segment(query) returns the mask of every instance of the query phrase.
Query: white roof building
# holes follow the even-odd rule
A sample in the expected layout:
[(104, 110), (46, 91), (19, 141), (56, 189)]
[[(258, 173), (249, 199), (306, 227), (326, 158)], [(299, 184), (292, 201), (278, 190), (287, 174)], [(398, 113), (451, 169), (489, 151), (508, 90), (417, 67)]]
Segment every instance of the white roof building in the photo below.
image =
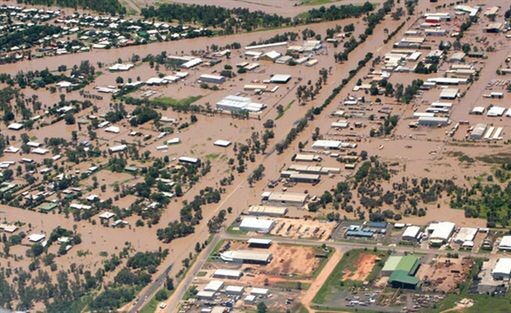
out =
[(276, 61), (281, 55), (281, 54), (275, 51), (270, 51), (265, 53), (264, 53), (262, 57), (263, 58), (273, 61)]
[(69, 207), (74, 209), (81, 210), (90, 210), (92, 207), (89, 205), (85, 205), (77, 203), (73, 203), (72, 205), (71, 203)]
[(28, 240), (31, 242), (35, 242), (36, 243), (40, 242), (46, 238), (47, 237), (43, 234), (32, 234), (28, 236)]
[(227, 147), (231, 145), (231, 141), (225, 140), (223, 140), (219, 139), (221, 140), (216, 140), (214, 143), (215, 146), (223, 147)]
[(198, 299), (206, 299), (208, 300), (213, 298), (215, 294), (215, 292), (213, 291), (208, 291), (202, 290), (198, 292), (197, 295), (196, 295)]
[(226, 111), (235, 112), (243, 111), (254, 112), (258, 112), (264, 109), (266, 106), (265, 104), (255, 103), (248, 97), (244, 97), (238, 96), (230, 95), (217, 102), (217, 109)]
[(10, 146), (5, 149), (4, 150), (5, 153), (16, 153), (21, 149), (13, 146)]
[(428, 227), (428, 231), (432, 233), (429, 237), (430, 242), (433, 243), (443, 243), (447, 242), (454, 231), (455, 229), (455, 224), (451, 222), (439, 222), (435, 223), (431, 223)]
[(125, 144), (111, 147), (108, 148), (111, 153), (119, 152), (123, 151), (127, 149), (127, 145), (123, 145)]
[(220, 258), (225, 262), (248, 263), (257, 263), (266, 264), (272, 261), (272, 254), (268, 252), (257, 250), (235, 250), (233, 251), (226, 251), (220, 254)]
[(267, 219), (260, 219), (252, 217), (246, 217), (244, 218), (243, 218), (240, 224), (240, 229), (244, 231), (253, 231), (262, 233), (266, 233), (270, 231), (274, 226), (275, 225), (275, 221)]
[(454, 239), (455, 242), (459, 244), (463, 244), (466, 242), (473, 241), (478, 231), (478, 228), (462, 227), (458, 232)]
[(23, 124), (19, 123), (12, 123), (8, 125), (8, 129), (13, 130), (19, 130), (23, 128), (24, 126)]
[(264, 288), (255, 288), (255, 287), (251, 289), (250, 294), (254, 295), (263, 296), (267, 295), (269, 291), (268, 289)]
[(278, 84), (287, 83), (292, 77), (292, 76), (287, 74), (276, 74), (272, 76), (270, 80), (271, 83), (280, 83)]
[(103, 213), (102, 213), (98, 216), (102, 219), (108, 220), (113, 217), (115, 216), (115, 214), (111, 212), (105, 212)]
[(238, 270), (224, 269), (218, 269), (213, 273), (213, 277), (218, 278), (234, 279), (238, 279), (242, 276), (242, 272)]
[(32, 150), (32, 153), (36, 154), (43, 155), (49, 152), (49, 150), (42, 148), (36, 148)]
[(104, 129), (105, 131), (106, 132), (113, 133), (117, 134), (120, 133), (120, 128), (116, 126), (112, 126), (114, 125), (110, 126)]
[(343, 142), (334, 140), (317, 140), (312, 144), (312, 148), (315, 149), (340, 149), (343, 144)]
[(417, 240), (420, 233), (420, 228), (421, 227), (412, 225), (406, 228), (402, 235), (402, 239), (404, 240), (411, 241)]
[(147, 85), (161, 85), (167, 83), (168, 83), (168, 81), (162, 78), (156, 77), (151, 77), (153, 78), (149, 78), (146, 82)]
[(236, 294), (238, 295), (243, 294), (244, 288), (243, 286), (234, 286), (230, 285), (225, 288), (225, 293), (230, 294)]
[(217, 280), (213, 280), (209, 282), (204, 288), (205, 291), (212, 291), (216, 292), (220, 290), (223, 287), (224, 283), (223, 281)]
[(441, 90), (440, 95), (439, 94), (440, 99), (455, 99), (457, 98), (459, 93), (459, 89), (455, 88), (446, 88)]
[(511, 274), (511, 258), (500, 258), (497, 262), (493, 270), (492, 271), (492, 276), (496, 279), (508, 280), (510, 278)]
[(177, 137), (170, 139), (166, 141), (166, 144), (171, 145), (175, 144), (179, 144), (180, 143), (180, 139)]
[(182, 64), (181, 65), (182, 68), (189, 69), (194, 67), (202, 63), (202, 59), (198, 58), (193, 58), (188, 61)]
[(490, 117), (499, 117), (503, 115), (506, 110), (506, 108), (498, 106), (492, 106), (487, 112), (487, 116)]
[(124, 64), (120, 63), (117, 63), (109, 67), (109, 70), (112, 71), (127, 71), (134, 67), (135, 66), (131, 63)]
[(499, 249), (502, 250), (511, 250), (511, 235), (505, 235), (507, 236), (503, 236), (499, 244)]

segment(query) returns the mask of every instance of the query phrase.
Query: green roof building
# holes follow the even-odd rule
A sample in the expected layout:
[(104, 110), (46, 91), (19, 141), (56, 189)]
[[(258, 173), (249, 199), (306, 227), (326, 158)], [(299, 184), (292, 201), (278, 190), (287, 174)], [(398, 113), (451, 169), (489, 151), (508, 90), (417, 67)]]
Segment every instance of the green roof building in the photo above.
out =
[(403, 271), (410, 275), (414, 276), (416, 272), (420, 265), (420, 263), (419, 259), (415, 256), (411, 255), (406, 255), (408, 256), (403, 256), (400, 261), (395, 270), (398, 271)]
[(414, 289), (416, 288), (419, 282), (419, 280), (414, 276), (409, 275), (406, 271), (400, 270), (395, 270), (392, 274), (389, 279), (389, 283), (391, 284), (393, 288), (397, 288)]
[(44, 203), (39, 207), (39, 211), (43, 213), (47, 213), (51, 211), (57, 207), (58, 207), (58, 204), (56, 203)]
[(404, 256), (389, 256), (386, 261), (381, 271), (383, 275), (391, 275), (396, 269), (400, 262), (403, 257)]
[(402, 256), (396, 266), (395, 264), (398, 259), (393, 259), (389, 264), (388, 268), (395, 266), (395, 268), (389, 278), (389, 282), (394, 288), (398, 288), (415, 289), (419, 283), (419, 280), (415, 276), (416, 273), (420, 265), (420, 261), (418, 257), (411, 255)]

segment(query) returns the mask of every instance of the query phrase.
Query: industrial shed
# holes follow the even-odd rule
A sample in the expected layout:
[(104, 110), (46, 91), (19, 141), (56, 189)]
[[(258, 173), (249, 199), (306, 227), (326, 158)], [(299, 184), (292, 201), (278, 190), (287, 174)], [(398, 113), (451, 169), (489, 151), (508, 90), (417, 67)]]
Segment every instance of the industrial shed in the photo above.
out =
[(272, 76), (270, 80), (271, 83), (282, 84), (284, 84), (290, 81), (292, 77), (290, 76), (292, 75), (284, 74), (276, 74)]
[(272, 240), (270, 239), (256, 238), (251, 238), (246, 242), (248, 243), (250, 247), (257, 248), (262, 248), (266, 249), (270, 247), (272, 243)]
[(475, 125), (470, 134), (470, 139), (475, 140), (481, 140), (487, 127), (487, 124), (481, 123), (479, 123)]
[(499, 258), (493, 270), (492, 271), (492, 275), (494, 279), (499, 280), (509, 280), (511, 277), (511, 258)]
[(213, 273), (213, 277), (215, 278), (232, 279), (237, 279), (241, 278), (242, 274), (242, 272), (237, 270), (225, 269), (218, 269)]
[(293, 161), (302, 162), (317, 162), (321, 161), (321, 157), (317, 155), (311, 154), (296, 154), (292, 159)]
[(407, 227), (402, 235), (402, 240), (409, 241), (417, 241), (419, 237), (420, 231), (420, 227), (418, 226), (412, 226), (414, 225)]
[(343, 144), (343, 142), (334, 140), (317, 140), (312, 144), (312, 148), (315, 149), (340, 149)]
[(199, 78), (200, 81), (206, 83), (214, 83), (219, 84), (225, 82), (225, 80), (226, 80), (224, 76), (207, 74), (201, 74)]
[(262, 195), (262, 200), (275, 205), (282, 205), (299, 206), (303, 206), (308, 199), (308, 195), (303, 193), (279, 192), (264, 192)]
[(225, 288), (225, 293), (228, 294), (235, 295), (239, 295), (243, 294), (244, 290), (244, 287), (242, 286), (234, 286), (230, 285)]
[(503, 236), (499, 244), (499, 248), (500, 250), (511, 251), (511, 235), (506, 235), (508, 236)]
[(396, 269), (400, 262), (403, 257), (404, 256), (389, 256), (384, 265), (381, 271), (382, 275), (391, 275)]
[(220, 254), (221, 259), (226, 262), (240, 263), (259, 264), (267, 264), (271, 262), (272, 258), (272, 254), (268, 252), (251, 250), (237, 250), (235, 251), (227, 251)]
[(260, 219), (252, 217), (245, 217), (241, 222), (239, 228), (243, 231), (252, 231), (262, 233), (268, 233), (275, 226), (275, 222), (272, 220), (264, 219)]
[(281, 217), (287, 214), (288, 209), (286, 207), (264, 206), (250, 206), (248, 210), (248, 214), (250, 215), (259, 216), (264, 216)]
[(320, 180), (320, 175), (318, 174), (311, 174), (295, 172), (291, 172), (288, 178), (288, 180), (293, 182), (300, 183), (310, 183), (314, 184), (319, 182)]
[(419, 281), (415, 276), (411, 276), (406, 273), (405, 271), (397, 270), (392, 273), (392, 274), (389, 279), (389, 282), (393, 288), (414, 289), (416, 288), (419, 282)]
[(430, 244), (434, 246), (445, 244), (449, 239), (455, 229), (455, 224), (451, 222), (436, 222), (438, 223), (433, 223), (429, 225), (427, 229), (431, 234), (429, 237)]
[(203, 290), (208, 291), (212, 291), (216, 292), (220, 290), (223, 287), (224, 283), (223, 281), (217, 280), (212, 280), (205, 286)]
[(442, 99), (455, 99), (458, 97), (459, 89), (455, 88), (445, 88), (444, 90), (443, 88), (439, 96), (441, 100)]
[(473, 241), (478, 231), (478, 228), (462, 227), (457, 234), (454, 239), (455, 242), (459, 244), (463, 244), (466, 242)]
[(449, 121), (449, 117), (437, 117), (433, 116), (433, 117), (426, 116), (422, 116), (418, 118), (418, 125), (422, 126), (433, 127), (444, 126), (448, 125)]
[(412, 289), (416, 288), (419, 282), (415, 275), (420, 265), (420, 260), (415, 256), (411, 255), (407, 255), (402, 257), (392, 273), (389, 278), (389, 283), (395, 288), (403, 288)]
[(230, 95), (217, 102), (217, 109), (232, 112), (239, 112), (243, 111), (254, 112), (259, 112), (267, 106), (259, 103), (254, 103), (250, 98), (238, 96)]

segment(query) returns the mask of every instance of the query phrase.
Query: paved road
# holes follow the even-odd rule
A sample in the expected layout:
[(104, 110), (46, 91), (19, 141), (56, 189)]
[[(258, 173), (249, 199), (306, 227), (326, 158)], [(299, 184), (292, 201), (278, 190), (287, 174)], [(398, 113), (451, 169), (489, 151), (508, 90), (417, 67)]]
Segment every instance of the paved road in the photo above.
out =
[(168, 305), (166, 309), (167, 312), (176, 312), (177, 310), (178, 304), (190, 286), (193, 280), (198, 272), (203, 266), (212, 252), (214, 248), (222, 238), (218, 234), (213, 237), (211, 241), (206, 247), (199, 255), (194, 263), (186, 274), (184, 279), (179, 283), (171, 296), (168, 300)]
[(130, 313), (134, 313), (141, 309), (146, 302), (149, 301), (165, 282), (168, 275), (174, 264), (169, 264), (163, 273), (161, 273), (151, 284), (145, 291), (140, 294), (138, 299), (129, 311)]

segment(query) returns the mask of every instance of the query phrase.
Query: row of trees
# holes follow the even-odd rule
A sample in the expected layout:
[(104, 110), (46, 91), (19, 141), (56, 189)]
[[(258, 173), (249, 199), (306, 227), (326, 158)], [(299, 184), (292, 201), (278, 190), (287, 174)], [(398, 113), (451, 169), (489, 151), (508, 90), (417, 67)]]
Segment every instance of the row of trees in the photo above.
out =
[(182, 23), (194, 23), (199, 24), (205, 27), (222, 28), (224, 33), (231, 33), (243, 31), (251, 31), (263, 28), (270, 28), (311, 23), (321, 21), (327, 21), (359, 17), (374, 10), (374, 5), (368, 1), (361, 5), (345, 5), (325, 7), (323, 6), (317, 9), (312, 9), (308, 11), (302, 16), (298, 16), (292, 19), (273, 14), (269, 14), (261, 11), (252, 11), (242, 8), (236, 8), (230, 9), (217, 6), (205, 5), (189, 5), (173, 3), (165, 3), (157, 7), (151, 6), (142, 9), (141, 13), (146, 19), (155, 18), (160, 20), (171, 21), (177, 20)]
[(142, 9), (141, 14), (147, 19), (155, 18), (166, 21), (173, 21), (177, 20), (181, 23), (194, 23), (199, 24), (205, 27), (222, 28), (225, 33), (234, 33), (242, 30), (247, 31), (251, 31), (260, 28), (270, 28), (283, 26), (292, 24), (292, 20), (275, 14), (270, 14), (260, 11), (250, 11), (244, 8), (237, 8), (229, 9), (218, 6), (204, 5), (189, 5), (173, 3), (165, 3), (157, 7), (151, 6)]
[(28, 4), (35, 5), (56, 6), (67, 7), (76, 9), (80, 8), (93, 10), (98, 12), (112, 14), (110, 15), (125, 14), (127, 9), (117, 0), (17, 0), (18, 3)]

